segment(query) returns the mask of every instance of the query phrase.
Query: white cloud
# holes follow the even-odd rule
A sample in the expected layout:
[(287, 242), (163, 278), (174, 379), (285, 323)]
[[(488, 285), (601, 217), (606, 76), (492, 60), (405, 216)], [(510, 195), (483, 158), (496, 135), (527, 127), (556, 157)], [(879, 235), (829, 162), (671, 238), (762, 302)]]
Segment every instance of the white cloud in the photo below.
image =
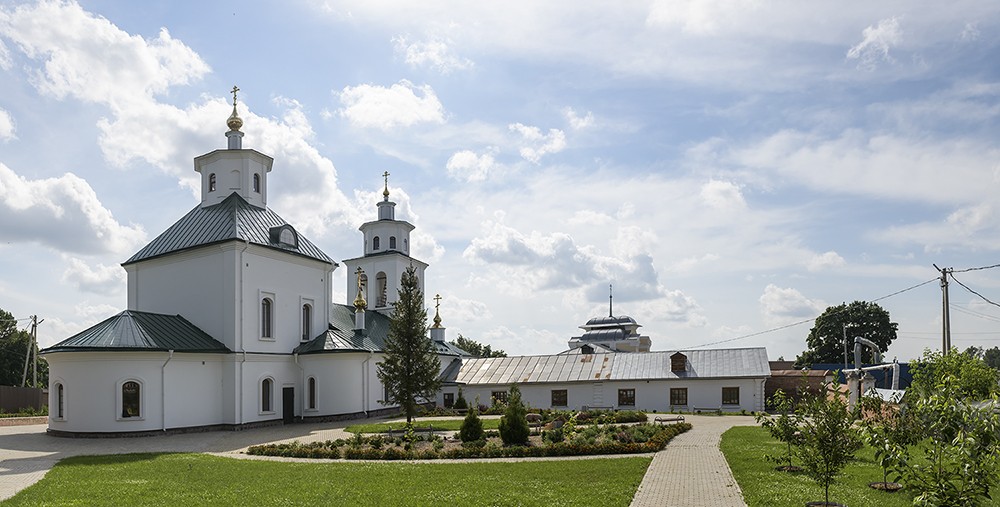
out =
[(727, 181), (711, 180), (703, 185), (701, 189), (700, 195), (704, 202), (711, 207), (722, 210), (740, 210), (746, 207), (746, 203), (743, 197), (740, 187), (732, 182)]
[(0, 40), (0, 70), (10, 70), (12, 65), (11, 56), (9, 50), (1, 38)]
[(15, 124), (13, 119), (7, 111), (1, 108), (0, 109), (0, 141), (6, 141), (15, 138)]
[(896, 17), (880, 20), (878, 25), (869, 26), (863, 30), (863, 40), (849, 49), (847, 53), (847, 59), (858, 60), (858, 67), (865, 70), (875, 70), (880, 62), (893, 63), (893, 59), (890, 55), (890, 49), (899, 45), (902, 38), (902, 31)]
[(119, 294), (126, 288), (126, 274), (123, 268), (117, 265), (106, 265), (98, 263), (90, 264), (78, 258), (66, 256), (65, 260), (68, 265), (62, 276), (63, 281), (72, 285), (81, 291), (94, 293), (107, 296)]
[(812, 272), (813, 272), (842, 267), (846, 264), (846, 261), (838, 254), (834, 251), (830, 251), (813, 256), (807, 263), (807, 269)]
[(981, 34), (976, 23), (971, 22), (966, 24), (962, 31), (960, 35), (960, 39), (964, 42), (970, 42), (975, 41), (980, 39)]
[[(845, 130), (835, 137), (789, 129), (773, 134), (761, 140), (733, 150), (723, 156), (754, 178), (765, 178), (763, 185), (794, 182), (820, 191), (885, 198), (916, 200), (933, 203), (968, 203), (993, 198), (998, 184), (993, 171), (1000, 156), (1000, 149), (994, 143), (967, 138), (954, 139), (875, 133), (854, 129)], [(948, 168), (948, 178), (941, 178), (942, 168)], [(777, 176), (772, 183), (767, 181), (768, 176)]]
[(447, 161), (446, 166), (449, 176), (459, 180), (471, 182), (484, 181), (499, 168), (494, 156), (499, 151), (495, 148), (490, 148), (484, 153), (479, 155), (470, 150), (464, 150), (454, 153)]
[(812, 300), (806, 297), (797, 290), (792, 288), (781, 288), (770, 283), (765, 289), (759, 300), (761, 312), (765, 322), (771, 325), (784, 324), (817, 316), (822, 312), (826, 305), (820, 301)]
[(75, 2), (42, 1), (37, 3), (21, 5), (12, 10), (0, 13), (0, 34), (11, 39), (29, 58), (46, 61), (44, 67), (34, 71), (34, 84), (42, 92), (60, 98), (71, 96), (90, 102), (107, 104), (117, 112), (143, 106), (151, 95), (166, 92), (171, 86), (188, 84), (208, 73), (210, 68), (193, 50), (171, 37), (167, 29), (161, 29), (156, 38), (148, 39), (124, 32), (104, 18), (90, 14)]
[(444, 123), (444, 109), (430, 85), (416, 86), (408, 80), (403, 80), (388, 87), (366, 84), (345, 87), (339, 95), (343, 107), (339, 113), (356, 126), (364, 128), (376, 128), (387, 131), (397, 127), (406, 127), (421, 123)]
[(464, 70), (475, 66), (471, 60), (457, 56), (451, 48), (452, 41), (445, 39), (430, 39), (423, 41), (409, 41), (406, 36), (397, 36), (392, 39), (397, 54), (401, 54), (404, 58), (406, 63), (413, 67), (430, 67), (445, 75), (457, 70)]
[(562, 111), (567, 121), (574, 130), (581, 130), (593, 126), (595, 121), (593, 113), (589, 111), (582, 117), (577, 114), (572, 108), (567, 107)]
[(615, 220), (609, 215), (591, 210), (579, 210), (572, 215), (567, 221), (568, 224), (573, 225), (595, 226), (602, 225), (606, 225), (611, 223)]
[(557, 153), (563, 150), (566, 146), (565, 134), (560, 129), (550, 129), (548, 134), (543, 134), (541, 130), (537, 127), (524, 125), (519, 123), (509, 125), (509, 129), (513, 132), (520, 134), (523, 144), (519, 151), (522, 157), (527, 160), (534, 163), (538, 163), (543, 156), (548, 154)]
[(71, 173), (55, 178), (28, 180), (18, 175), (4, 164), (0, 162), (0, 235), (15, 242), (32, 242), (41, 243), (65, 252), (92, 253), (127, 253), (146, 240), (146, 233), (140, 225), (121, 225), (108, 209), (104, 208), (94, 191), (86, 181)]

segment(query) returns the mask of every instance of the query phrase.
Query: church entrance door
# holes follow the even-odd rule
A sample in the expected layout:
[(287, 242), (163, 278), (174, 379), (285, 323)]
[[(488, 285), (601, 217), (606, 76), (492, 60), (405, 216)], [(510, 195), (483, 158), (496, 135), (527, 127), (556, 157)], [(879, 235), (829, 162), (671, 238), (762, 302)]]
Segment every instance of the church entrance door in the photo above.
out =
[(294, 422), (294, 402), (295, 398), (294, 393), (294, 387), (283, 387), (282, 392), (282, 415), (283, 423), (289, 424)]

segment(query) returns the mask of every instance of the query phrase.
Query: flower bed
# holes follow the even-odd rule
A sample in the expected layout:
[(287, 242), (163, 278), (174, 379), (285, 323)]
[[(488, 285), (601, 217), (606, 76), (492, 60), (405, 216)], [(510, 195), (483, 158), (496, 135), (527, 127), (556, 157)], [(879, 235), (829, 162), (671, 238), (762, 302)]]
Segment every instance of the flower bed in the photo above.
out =
[(574, 428), (564, 433), (546, 432), (531, 438), (528, 446), (503, 446), (495, 431), (488, 432), (484, 440), (462, 443), (455, 439), (446, 439), (436, 435), (429, 437), (417, 433), (410, 440), (399, 438), (390, 439), (380, 435), (366, 437), (358, 434), (354, 438), (320, 442), (275, 444), (251, 446), (246, 454), (304, 458), (388, 460), (536, 457), (646, 453), (662, 450), (673, 437), (690, 429), (690, 423), (666, 425), (643, 424), (624, 426), (609, 424)]

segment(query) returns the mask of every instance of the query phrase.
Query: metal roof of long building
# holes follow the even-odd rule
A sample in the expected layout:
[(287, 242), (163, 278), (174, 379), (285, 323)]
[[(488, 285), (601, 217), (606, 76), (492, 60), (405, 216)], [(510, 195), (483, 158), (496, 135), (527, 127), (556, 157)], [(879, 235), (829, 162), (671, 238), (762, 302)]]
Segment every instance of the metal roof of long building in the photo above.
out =
[(86, 351), (164, 351), (173, 350), (179, 352), (213, 352), (226, 353), (231, 352), (227, 347), (179, 315), (167, 315), (129, 310), (125, 310), (41, 352)]
[(671, 357), (676, 351), (551, 355), (543, 356), (517, 356), (502, 358), (482, 358), (464, 359), (462, 366), (449, 381), (464, 384), (496, 385), (518, 383), (573, 382), (615, 380), (694, 379), (748, 377), (768, 377), (770, 372), (765, 348), (740, 348), (736, 349), (717, 349), (682, 351), (687, 358), (687, 366), (684, 372), (671, 372)]
[(297, 246), (272, 242), (270, 232), (272, 228), (289, 224), (269, 208), (258, 207), (250, 204), (235, 192), (220, 203), (205, 207), (198, 205), (130, 258), (122, 264), (125, 265), (196, 247), (233, 240), (243, 241), (295, 254), (333, 264), (337, 264), (315, 245), (296, 231), (298, 237)]

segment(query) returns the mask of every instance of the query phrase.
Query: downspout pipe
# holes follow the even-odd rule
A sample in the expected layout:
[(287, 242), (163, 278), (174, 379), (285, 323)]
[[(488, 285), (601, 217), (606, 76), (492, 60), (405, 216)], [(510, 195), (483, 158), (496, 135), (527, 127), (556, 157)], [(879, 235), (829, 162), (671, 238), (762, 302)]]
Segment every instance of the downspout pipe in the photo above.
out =
[(166, 385), (165, 378), (165, 369), (167, 365), (171, 360), (175, 351), (171, 348), (168, 352), (168, 357), (161, 367), (161, 430), (165, 432), (166, 428), (165, 418), (166, 414), (166, 410), (165, 389)]
[(304, 368), (299, 362), (299, 355), (297, 352), (293, 354), (293, 358), (296, 365), (300, 371), (300, 386), (303, 386), (300, 390), (300, 405), (303, 415), (305, 410), (306, 405), (305, 400), (306, 393), (305, 392), (307, 388), (305, 380)]
[(370, 362), (374, 355), (374, 352), (369, 351), (369, 354), (363, 363), (362, 368), (362, 388), (363, 402), (362, 407), (366, 418), (369, 417), (370, 381), (369, 383)]
[(243, 407), (243, 401), (244, 365), (246, 361), (247, 355), (244, 345), (243, 333), (244, 317), (244, 269), (247, 265), (244, 261), (244, 255), (250, 244), (248, 239), (244, 239), (244, 248), (240, 251), (239, 260), (240, 269), (239, 274), (239, 297), (238, 306), (239, 318), (238, 323), (235, 327), (239, 347), (238, 352), (242, 353), (242, 359), (239, 365), (239, 371), (234, 390), (236, 392), (238, 404), (238, 412), (236, 420), (236, 424), (238, 428), (242, 426), (244, 422)]

